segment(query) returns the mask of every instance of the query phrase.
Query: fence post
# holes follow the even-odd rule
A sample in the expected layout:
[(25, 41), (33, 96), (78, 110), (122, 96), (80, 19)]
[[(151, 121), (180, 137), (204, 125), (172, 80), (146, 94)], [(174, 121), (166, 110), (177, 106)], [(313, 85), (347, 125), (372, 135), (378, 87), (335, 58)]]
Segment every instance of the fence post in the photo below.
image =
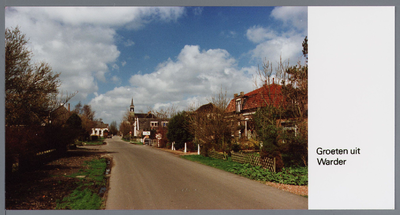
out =
[(200, 144), (198, 144), (198, 155), (200, 155)]
[(273, 166), (274, 173), (276, 173), (276, 158), (274, 156), (274, 160), (272, 161), (274, 161)]
[(185, 153), (187, 152), (187, 143), (185, 142), (184, 154)]
[(172, 145), (171, 150), (175, 150), (174, 145), (175, 142), (172, 142)]

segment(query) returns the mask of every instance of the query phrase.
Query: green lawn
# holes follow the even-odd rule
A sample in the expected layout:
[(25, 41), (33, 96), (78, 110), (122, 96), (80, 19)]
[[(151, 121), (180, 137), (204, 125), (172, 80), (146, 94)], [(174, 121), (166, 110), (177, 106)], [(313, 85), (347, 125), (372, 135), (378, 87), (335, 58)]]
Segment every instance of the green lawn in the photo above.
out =
[(105, 139), (106, 138), (99, 138), (98, 140), (92, 141), (85, 141), (86, 145), (102, 145)]
[(131, 141), (128, 139), (123, 138), (121, 139), (127, 142), (129, 142), (133, 144), (139, 145), (143, 145), (143, 143), (139, 141)]
[(74, 177), (74, 178), (78, 176), (82, 177), (78, 183), (79, 186), (68, 196), (61, 200), (57, 200), (57, 210), (63, 209), (76, 210), (96, 210), (101, 209), (103, 201), (101, 197), (98, 194), (98, 192), (101, 187), (105, 187), (106, 181), (104, 174), (106, 167), (106, 161), (103, 157), (102, 159), (95, 159), (89, 162), (85, 162), (86, 170), (81, 170), (77, 173), (65, 177)]
[(133, 142), (129, 142), (137, 145), (143, 145), (143, 143), (142, 142), (132, 141)]
[(230, 158), (227, 160), (222, 160), (209, 157), (205, 157), (201, 155), (183, 155), (182, 158), (203, 164), (246, 177), (254, 180), (263, 181), (268, 181), (275, 182), (283, 184), (300, 185), (308, 185), (308, 171), (307, 167), (285, 168), (281, 172), (275, 173), (272, 172), (259, 166), (253, 166), (249, 164), (242, 164), (235, 162), (231, 161)]

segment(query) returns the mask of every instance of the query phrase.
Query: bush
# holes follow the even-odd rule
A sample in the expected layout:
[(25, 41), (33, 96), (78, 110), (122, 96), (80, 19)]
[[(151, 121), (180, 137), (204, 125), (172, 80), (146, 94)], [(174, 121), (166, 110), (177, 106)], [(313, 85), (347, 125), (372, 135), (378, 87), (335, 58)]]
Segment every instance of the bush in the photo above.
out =
[(184, 143), (192, 141), (193, 137), (193, 136), (188, 130), (189, 118), (187, 113), (185, 112), (180, 112), (172, 118), (169, 122), (167, 126), (168, 130), (166, 135), (169, 142), (175, 142), (175, 145), (174, 145), (176, 149), (180, 149), (184, 147)]
[(240, 149), (240, 144), (236, 143), (235, 142), (232, 146), (232, 150), (235, 152), (239, 152), (241, 148)]
[(192, 151), (196, 151), (197, 149), (197, 144), (196, 144), (192, 142), (187, 142), (187, 151), (190, 151), (188, 152)]
[(172, 145), (172, 143), (168, 142), (167, 142), (165, 146), (165, 148), (170, 149), (171, 149)]
[(100, 137), (96, 135), (92, 135), (90, 141), (97, 141), (99, 138)]

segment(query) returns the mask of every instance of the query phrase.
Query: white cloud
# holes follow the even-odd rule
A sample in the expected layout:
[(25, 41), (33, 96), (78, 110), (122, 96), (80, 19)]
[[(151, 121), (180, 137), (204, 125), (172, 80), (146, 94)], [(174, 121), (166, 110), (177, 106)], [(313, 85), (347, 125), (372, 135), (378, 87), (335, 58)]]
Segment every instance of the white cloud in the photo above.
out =
[(225, 32), (226, 31), (221, 31), (220, 36), (228, 38), (236, 38), (237, 34), (235, 31), (231, 31)]
[(301, 31), (306, 32), (307, 30), (307, 17), (308, 11), (307, 7), (300, 7), (298, 6), (290, 7), (284, 6), (286, 7), (275, 7), (271, 13), (271, 16), (276, 19), (282, 21), (285, 25), (289, 25), (294, 27)]
[(113, 64), (112, 66), (112, 70), (119, 70), (119, 66), (117, 64)]
[(160, 8), (154, 7), (42, 7), (38, 8), (34, 7), (20, 7), (16, 9), (19, 13), (30, 14), (37, 19), (47, 19), (73, 26), (88, 25), (86, 24), (107, 27), (119, 27), (123, 26), (136, 29), (153, 20), (175, 21), (184, 14), (184, 7), (164, 7)]
[(127, 62), (126, 61), (122, 61), (121, 64), (123, 66), (125, 66)]
[(121, 118), (123, 113), (130, 105), (131, 98), (133, 98), (135, 106), (135, 110), (140, 110), (147, 111), (149, 107), (155, 109), (173, 104), (181, 110), (185, 109), (191, 105), (201, 105), (209, 102), (210, 96), (219, 94), (220, 90), (227, 91), (227, 96), (231, 98), (233, 94), (241, 91), (248, 92), (254, 89), (254, 85), (252, 75), (256, 73), (257, 67), (245, 68), (237, 69), (236, 62), (226, 50), (220, 49), (200, 50), (200, 46), (192, 46), (186, 45), (174, 61), (170, 59), (158, 65), (154, 72), (147, 74), (137, 74), (132, 76), (130, 80), (131, 86), (119, 87), (112, 90), (93, 99), (90, 103), (93, 107), (99, 110), (99, 118), (108, 119), (106, 115), (101, 115), (102, 110), (111, 114), (116, 118)]
[(125, 47), (129, 47), (134, 45), (136, 43), (129, 39), (123, 43)]
[(254, 26), (248, 29), (246, 35), (249, 40), (255, 43), (259, 43), (264, 41), (268, 39), (272, 39), (276, 37), (276, 32), (273, 31), (267, 28), (265, 28), (258, 26)]
[[(97, 81), (106, 81), (105, 75), (112, 69), (117, 69), (115, 62), (119, 56), (120, 52), (115, 44), (116, 42), (116, 29), (123, 27), (131, 29), (137, 29), (154, 20), (159, 20), (167, 22), (175, 21), (184, 14), (184, 8), (180, 7), (164, 7), (162, 8), (150, 7), (34, 7), (7, 7), (5, 15), (6, 27), (12, 28), (19, 26), (21, 30), (29, 39), (30, 43), (28, 45), (33, 52), (34, 56), (33, 61), (45, 61), (50, 64), (55, 72), (61, 72), (60, 78), (62, 83), (60, 90), (70, 92), (79, 91), (79, 94), (72, 99), (75, 100), (82, 100), (98, 90)], [(131, 40), (127, 40), (125, 45), (131, 46), (135, 43)], [(123, 67), (127, 62), (122, 62)]]
[(283, 22), (284, 26), (289, 30), (278, 32), (270, 28), (272, 27), (254, 26), (249, 28), (246, 33), (247, 38), (251, 41), (256, 44), (256, 48), (250, 51), (253, 58), (260, 62), (266, 60), (273, 63), (273, 65), (277, 65), (281, 58), (285, 62), (289, 61), (290, 65), (296, 65), (300, 59), (302, 61), (302, 43), (307, 33), (307, 7), (276, 7), (271, 11), (271, 16), (279, 22)]
[(257, 45), (255, 49), (252, 52), (253, 57), (260, 59), (265, 59), (274, 64), (272, 65), (277, 65), (281, 57), (283, 61), (288, 61), (292, 65), (296, 65), (299, 60), (301, 60), (302, 54), (301, 50), (303, 49), (301, 45), (304, 38), (302, 35), (296, 34), (297, 35), (285, 36), (279, 36), (261, 43)]
[(218, 49), (213, 49), (200, 51), (199, 46), (192, 46), (186, 45), (178, 56), (176, 61), (169, 60), (160, 64), (153, 73), (141, 75), (135, 75), (131, 77), (130, 82), (133, 86), (140, 88), (145, 88), (153, 100), (163, 102), (170, 100), (181, 100), (189, 95), (207, 96), (211, 93), (218, 93), (221, 87), (231, 91), (236, 86), (245, 86), (250, 84), (246, 80), (247, 78), (242, 71), (236, 69), (236, 61), (229, 54), (226, 50)]
[(115, 76), (114, 75), (111, 79), (113, 83), (120, 83), (121, 79), (119, 77)]

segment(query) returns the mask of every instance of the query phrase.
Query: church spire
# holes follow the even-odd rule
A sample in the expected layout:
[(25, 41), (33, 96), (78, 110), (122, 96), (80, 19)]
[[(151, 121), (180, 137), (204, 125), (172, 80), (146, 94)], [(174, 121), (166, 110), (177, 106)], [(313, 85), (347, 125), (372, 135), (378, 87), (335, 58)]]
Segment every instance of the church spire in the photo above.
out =
[(134, 108), (133, 99), (132, 97), (130, 108), (130, 112), (133, 113), (134, 113)]

